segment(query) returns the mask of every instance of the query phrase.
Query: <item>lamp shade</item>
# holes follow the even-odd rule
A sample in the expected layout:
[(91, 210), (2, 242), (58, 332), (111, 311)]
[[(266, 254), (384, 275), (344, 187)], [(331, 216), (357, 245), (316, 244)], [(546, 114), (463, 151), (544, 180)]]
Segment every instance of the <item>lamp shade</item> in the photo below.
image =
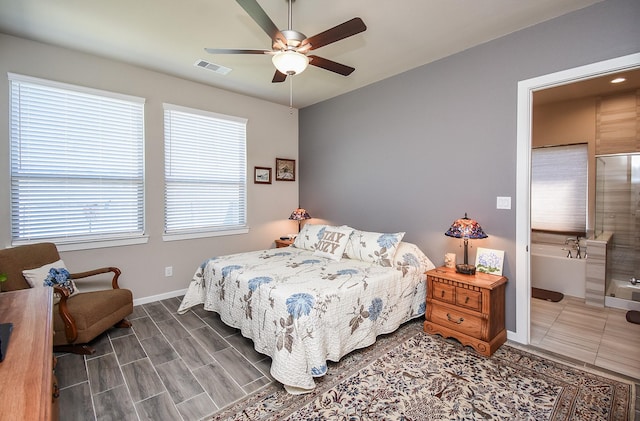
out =
[(446, 237), (447, 236), (458, 238), (473, 239), (481, 239), (489, 237), (483, 230), (478, 222), (472, 219), (468, 218), (466, 212), (464, 218), (461, 218), (454, 221), (450, 227), (445, 233)]
[(282, 73), (286, 75), (295, 75), (303, 72), (309, 64), (309, 59), (306, 55), (293, 51), (290, 50), (286, 51), (281, 51), (272, 56), (272, 61), (275, 67)]
[(296, 208), (291, 214), (288, 219), (293, 220), (300, 221), (308, 219), (312, 218), (311, 217), (307, 211), (305, 209), (301, 208)]

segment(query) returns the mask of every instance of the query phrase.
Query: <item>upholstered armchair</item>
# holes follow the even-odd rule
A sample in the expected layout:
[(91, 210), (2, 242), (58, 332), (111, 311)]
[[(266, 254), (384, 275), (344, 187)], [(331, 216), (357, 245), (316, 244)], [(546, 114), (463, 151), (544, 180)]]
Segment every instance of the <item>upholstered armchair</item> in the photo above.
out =
[[(112, 327), (128, 328), (132, 325), (124, 318), (133, 312), (133, 299), (131, 290), (119, 288), (118, 281), (121, 271), (114, 267), (106, 267), (80, 273), (72, 273), (67, 276), (71, 281), (86, 278), (98, 279), (94, 275), (112, 273), (111, 289), (87, 292), (76, 291), (72, 293), (67, 288), (53, 284), (55, 299), (53, 308), (54, 350), (58, 352), (71, 352), (79, 354), (91, 354), (95, 351), (88, 343)], [(48, 266), (61, 260), (58, 251), (54, 243), (39, 243), (0, 250), (0, 273), (5, 274), (7, 278), (5, 282), (0, 283), (3, 292), (24, 289), (32, 287), (42, 287), (43, 278), (34, 282), (33, 273), (46, 272)]]

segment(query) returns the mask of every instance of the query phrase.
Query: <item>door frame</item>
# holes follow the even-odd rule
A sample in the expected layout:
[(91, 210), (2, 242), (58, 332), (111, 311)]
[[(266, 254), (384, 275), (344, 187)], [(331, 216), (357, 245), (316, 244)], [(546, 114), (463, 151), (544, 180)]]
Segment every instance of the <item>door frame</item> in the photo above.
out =
[(509, 339), (525, 344), (530, 344), (530, 301), (531, 297), (530, 278), (530, 197), (532, 110), (533, 93), (536, 91), (622, 71), (629, 70), (640, 67), (640, 53), (620, 57), (557, 72), (525, 80), (518, 82), (517, 113), (516, 207), (516, 332), (510, 332)]

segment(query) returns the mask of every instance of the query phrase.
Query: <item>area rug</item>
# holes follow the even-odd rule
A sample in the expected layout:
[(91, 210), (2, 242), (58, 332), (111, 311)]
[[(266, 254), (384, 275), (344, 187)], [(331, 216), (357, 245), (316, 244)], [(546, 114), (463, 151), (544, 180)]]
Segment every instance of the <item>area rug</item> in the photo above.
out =
[(393, 334), (380, 337), (372, 347), (350, 353), (338, 363), (330, 363), (327, 376), (317, 379), (316, 389), (311, 393), (303, 395), (290, 395), (278, 384), (273, 384), (213, 415), (212, 420), (485, 420), (632, 420), (633, 384), (604, 375), (586, 371), (533, 354), (505, 344), (489, 358), (481, 356), (468, 347), (462, 347), (458, 342), (423, 333), (421, 322), (410, 322)]

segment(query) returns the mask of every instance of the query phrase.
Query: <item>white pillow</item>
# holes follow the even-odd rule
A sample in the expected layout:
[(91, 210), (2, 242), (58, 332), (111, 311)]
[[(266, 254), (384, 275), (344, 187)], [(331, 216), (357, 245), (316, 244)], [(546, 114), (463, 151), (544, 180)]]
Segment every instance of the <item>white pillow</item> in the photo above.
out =
[(23, 275), (30, 286), (31, 287), (42, 287), (44, 281), (47, 277), (51, 268), (56, 268), (58, 269), (67, 268), (62, 260), (57, 261), (43, 266), (38, 268), (27, 270), (22, 271)]
[(328, 226), (324, 229), (321, 240), (316, 244), (316, 248), (313, 254), (317, 256), (325, 257), (337, 261), (341, 259), (353, 229), (346, 227), (336, 227)]
[[(44, 282), (47, 277), (48, 277), (50, 269), (54, 268), (57, 269), (66, 269), (65, 263), (61, 260), (57, 261), (43, 266), (38, 268), (27, 270), (22, 271), (23, 275), (28, 283), (31, 287), (45, 287)], [(73, 280), (70, 280), (73, 287), (73, 292), (69, 295), (72, 296), (79, 293), (78, 289)], [(58, 294), (54, 294), (54, 303), (56, 303), (60, 300)]]
[(305, 224), (299, 233), (296, 237), (293, 244), (294, 247), (306, 250), (314, 251), (318, 242), (319, 242), (323, 235), (324, 229), (328, 226), (323, 224)]
[(414, 271), (418, 273), (423, 273), (436, 267), (427, 256), (414, 244), (405, 242), (400, 242), (393, 260), (393, 266), (402, 271), (405, 276), (409, 271)]
[(391, 267), (397, 248), (405, 234), (404, 232), (394, 233), (383, 233), (354, 230), (350, 238), (350, 240), (345, 250), (345, 254), (348, 258), (375, 263), (387, 267)]

